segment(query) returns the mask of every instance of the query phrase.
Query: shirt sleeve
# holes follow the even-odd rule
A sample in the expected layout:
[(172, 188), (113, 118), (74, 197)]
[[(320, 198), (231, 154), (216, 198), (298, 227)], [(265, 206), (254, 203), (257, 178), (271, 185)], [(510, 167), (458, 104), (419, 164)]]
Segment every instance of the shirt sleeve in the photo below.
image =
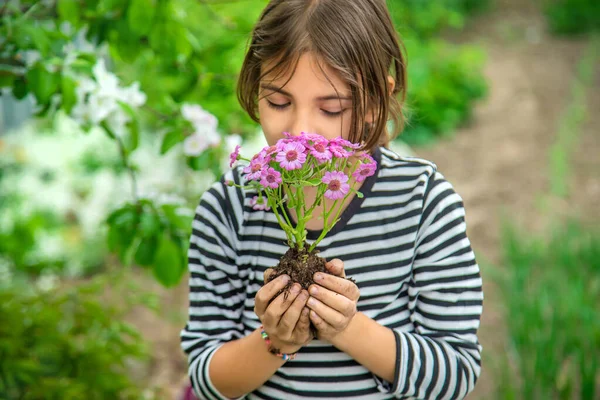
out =
[(229, 341), (243, 337), (243, 325), (241, 319), (244, 305), (245, 293), (244, 283), (236, 264), (236, 224), (230, 197), (235, 196), (234, 188), (227, 188), (223, 180), (204, 193), (196, 211), (192, 226), (192, 231), (188, 253), (189, 275), (189, 316), (187, 324), (181, 333), (181, 345), (188, 358), (190, 381), (197, 397), (201, 399), (227, 399), (212, 384), (209, 374), (209, 364), (213, 355), (220, 346)]
[(414, 332), (394, 331), (397, 349), (395, 376), (393, 385), (379, 380), (379, 390), (403, 399), (462, 399), (473, 389), (481, 370), (481, 348), (477, 336), (483, 302), (482, 283), (479, 268), (466, 233), (465, 214), (462, 200), (440, 173), (435, 172), (430, 178), (425, 190), (422, 216), (417, 236), (412, 278), (408, 287), (410, 318), (415, 328)]

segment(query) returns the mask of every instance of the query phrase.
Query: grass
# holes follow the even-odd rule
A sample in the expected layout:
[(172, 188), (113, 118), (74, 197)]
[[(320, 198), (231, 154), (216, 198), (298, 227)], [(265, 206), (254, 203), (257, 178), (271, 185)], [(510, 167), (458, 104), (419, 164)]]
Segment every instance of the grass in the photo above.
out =
[(600, 232), (590, 232), (572, 223), (556, 228), (550, 238), (536, 238), (525, 240), (526, 235), (509, 226), (504, 230), (505, 272), (500, 285), (505, 299), (507, 329), (509, 334), (510, 350), (506, 355), (505, 365), (499, 385), (499, 397), (506, 399), (596, 399), (600, 392), (597, 383), (600, 377), (600, 315), (598, 309), (600, 302)]
[(587, 118), (586, 100), (589, 89), (592, 85), (594, 76), (594, 68), (600, 58), (600, 35), (592, 38), (584, 54), (578, 64), (576, 75), (571, 85), (571, 101), (560, 120), (556, 140), (550, 151), (550, 189), (551, 195), (565, 197), (568, 193), (568, 183), (570, 172), (570, 157), (574, 153), (580, 137), (581, 128)]

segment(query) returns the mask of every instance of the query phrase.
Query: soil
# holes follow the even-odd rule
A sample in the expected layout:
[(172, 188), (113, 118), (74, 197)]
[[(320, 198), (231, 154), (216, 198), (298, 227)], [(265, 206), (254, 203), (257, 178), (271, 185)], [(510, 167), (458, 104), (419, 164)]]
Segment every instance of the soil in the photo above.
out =
[[(600, 194), (600, 139), (600, 66), (596, 67), (593, 87), (588, 88), (588, 118), (582, 129), (576, 154), (572, 154), (569, 197), (563, 198), (549, 198), (549, 151), (556, 138), (559, 121), (570, 101), (570, 87), (576, 72), (576, 66), (588, 42), (586, 38), (566, 39), (553, 36), (546, 31), (545, 20), (536, 2), (517, 0), (497, 0), (492, 10), (472, 19), (464, 30), (458, 34), (449, 33), (447, 37), (454, 42), (478, 44), (487, 51), (487, 63), (484, 72), (490, 86), (488, 97), (476, 107), (472, 120), (451, 138), (445, 139), (425, 148), (412, 149), (418, 156), (434, 161), (463, 198), (467, 214), (468, 234), (482, 269), (485, 299), (479, 338), (484, 348), (483, 372), (475, 390), (468, 399), (494, 399), (495, 383), (494, 358), (506, 352), (507, 344), (501, 295), (492, 278), (494, 270), (502, 270), (502, 258), (500, 238), (502, 222), (508, 219), (533, 232), (542, 232), (550, 221), (569, 215), (584, 217), (590, 224), (600, 220), (600, 207), (596, 204)], [(153, 363), (148, 370), (140, 372), (151, 385), (163, 388), (166, 399), (175, 399), (187, 380), (187, 364), (179, 345), (179, 333), (185, 324), (188, 303), (186, 278), (176, 289), (163, 289), (144, 271), (132, 273), (132, 279), (140, 279), (147, 288), (160, 295), (162, 310), (158, 315), (142, 308), (132, 315), (130, 321), (142, 330), (154, 349)], [(540, 208), (543, 198), (545, 206)]]
[(265, 284), (270, 282), (279, 276), (286, 274), (291, 278), (287, 286), (278, 293), (274, 298), (284, 291), (288, 294), (288, 291), (294, 283), (299, 283), (303, 289), (308, 290), (310, 286), (314, 283), (313, 277), (316, 272), (320, 272), (329, 273), (325, 266), (326, 260), (316, 255), (317, 251), (308, 252), (306, 246), (301, 250), (292, 247), (282, 256), (279, 263), (273, 268), (273, 272), (265, 279)]

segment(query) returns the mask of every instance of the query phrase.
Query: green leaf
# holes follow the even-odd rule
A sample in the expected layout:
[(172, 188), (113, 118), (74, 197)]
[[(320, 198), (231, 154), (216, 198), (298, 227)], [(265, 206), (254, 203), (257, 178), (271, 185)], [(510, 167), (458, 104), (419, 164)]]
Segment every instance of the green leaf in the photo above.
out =
[(77, 102), (76, 92), (76, 88), (77, 84), (75, 80), (70, 77), (66, 75), (63, 75), (61, 80), (62, 102), (62, 108), (66, 111), (64, 112), (70, 113), (73, 107)]
[(21, 100), (26, 97), (29, 92), (29, 89), (25, 80), (24, 77), (20, 77), (16, 79), (15, 80), (13, 86), (13, 95), (14, 95), (16, 99)]
[(16, 76), (8, 71), (4, 71), (0, 69), (0, 88), (13, 86)]
[(152, 237), (143, 238), (140, 242), (136, 250), (134, 258), (135, 262), (139, 265), (144, 266), (149, 266), (153, 264), (155, 256), (157, 250), (158, 240), (156, 236), (150, 236)]
[(115, 252), (119, 249), (121, 240), (119, 228), (115, 225), (110, 225), (107, 237), (107, 243), (108, 247), (111, 252)]
[(156, 6), (154, 0), (131, 0), (127, 14), (127, 19), (130, 30), (139, 36), (144, 36), (150, 33), (155, 14)]
[(160, 220), (158, 216), (153, 212), (147, 212), (142, 214), (140, 218), (139, 231), (141, 235), (145, 238), (153, 236), (159, 232), (161, 227)]
[(79, 21), (80, 17), (80, 2), (75, 0), (58, 0), (57, 4), (57, 8), (60, 19), (70, 22), (73, 26), (78, 26)]
[(191, 224), (193, 216), (182, 215), (177, 212), (179, 206), (170, 204), (165, 204), (160, 207), (162, 211), (174, 229), (182, 230), (187, 232), (191, 228)]
[(167, 287), (171, 287), (177, 284), (181, 278), (183, 271), (182, 251), (175, 242), (173, 242), (169, 236), (165, 234), (161, 239), (160, 243), (155, 255), (153, 269), (154, 274), (158, 281)]
[(306, 181), (304, 180), (300, 181), (300, 185), (303, 186), (319, 186), (317, 185), (321, 184), (321, 179), (317, 178)]
[(169, 132), (165, 134), (163, 138), (160, 150), (160, 154), (162, 155), (166, 154), (169, 150), (179, 143), (183, 141), (185, 137), (182, 131), (177, 129)]
[(124, 142), (125, 147), (129, 153), (133, 152), (139, 145), (139, 124), (136, 112), (132, 109), (130, 105), (122, 102), (119, 102), (121, 108), (128, 114), (131, 119), (127, 124), (128, 130), (127, 134), (125, 135)]
[(46, 104), (49, 102), (52, 95), (59, 91), (60, 77), (58, 74), (47, 71), (41, 63), (36, 63), (26, 74), (26, 78), (28, 86), (32, 91), (40, 104)]

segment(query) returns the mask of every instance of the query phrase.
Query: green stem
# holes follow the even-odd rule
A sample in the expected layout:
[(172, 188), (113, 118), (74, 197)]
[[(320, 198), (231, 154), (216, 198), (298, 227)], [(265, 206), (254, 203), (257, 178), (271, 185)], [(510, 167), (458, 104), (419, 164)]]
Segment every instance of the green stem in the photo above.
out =
[(293, 237), (290, 233), (291, 229), (290, 226), (283, 222), (277, 210), (277, 205), (273, 204), (272, 210), (273, 210), (277, 220), (280, 225), (286, 234), (286, 235), (288, 239), (288, 244), (290, 244), (290, 248), (293, 241)]
[(301, 212), (303, 208), (304, 204), (304, 194), (301, 187), (296, 187), (297, 202), (296, 205), (296, 216), (297, 220), (296, 233), (296, 237), (298, 249), (301, 250), (304, 248), (304, 244), (305, 218), (305, 213)]
[(309, 248), (309, 252), (313, 251), (316, 247), (318, 243), (322, 240), (331, 229), (332, 228), (334, 224), (333, 223), (330, 227), (329, 224), (329, 217), (331, 213), (335, 208), (339, 200), (335, 200), (329, 212), (326, 211), (326, 207), (325, 202), (323, 202), (323, 206), (324, 212), (323, 211), (324, 219), (324, 226), (322, 231), (320, 235), (313, 243)]
[[(284, 207), (288, 207), (284, 204), (286, 203), (282, 201), (281, 203), (282, 213), (287, 223), (291, 228), (292, 226), (292, 224), (290, 220)], [(279, 192), (279, 198), (282, 199), (283, 199), (282, 195), (281, 194), (281, 186), (278, 188)]]

